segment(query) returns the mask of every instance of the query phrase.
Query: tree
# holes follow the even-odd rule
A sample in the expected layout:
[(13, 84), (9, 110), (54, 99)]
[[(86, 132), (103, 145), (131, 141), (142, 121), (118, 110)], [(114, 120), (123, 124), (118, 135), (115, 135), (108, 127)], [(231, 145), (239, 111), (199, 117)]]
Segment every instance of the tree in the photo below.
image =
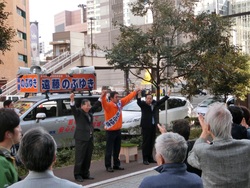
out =
[[(210, 14), (204, 13), (194, 16), (193, 8), (194, 6), (193, 2), (189, 0), (181, 0), (176, 7), (171, 1), (167, 0), (151, 1), (139, 0), (131, 4), (134, 15), (144, 16), (147, 11), (152, 11), (154, 21), (149, 29), (144, 32), (142, 28), (131, 25), (127, 26), (120, 24), (120, 35), (118, 38), (118, 43), (113, 45), (112, 49), (106, 49), (106, 57), (108, 64), (114, 66), (115, 69), (128, 70), (137, 77), (144, 80), (143, 75), (138, 75), (132, 72), (130, 68), (136, 68), (140, 70), (146, 70), (151, 73), (151, 78), (150, 82), (157, 88), (157, 97), (159, 98), (160, 84), (167, 84), (172, 87), (175, 82), (184, 80), (182, 93), (190, 97), (195, 94), (198, 88), (208, 88), (212, 93), (219, 94), (224, 93), (231, 94), (238, 89), (242, 89), (241, 84), (249, 82), (249, 77), (247, 73), (242, 77), (242, 67), (246, 67), (247, 57), (242, 55), (238, 47), (229, 44), (230, 36), (230, 29), (233, 24), (231, 20), (223, 18), (215, 14)], [(233, 71), (238, 78), (239, 83), (234, 83), (234, 89), (232, 89), (232, 83), (223, 83), (228, 86), (223, 91), (215, 90), (220, 86), (212, 83), (219, 83), (224, 79), (225, 75), (230, 75)], [(167, 74), (172, 68), (176, 74)], [(221, 73), (211, 76), (214, 71)], [(235, 62), (241, 60), (241, 66)]]
[[(240, 47), (230, 44), (230, 29), (233, 23), (230, 19), (226, 19), (214, 14), (210, 14), (202, 13), (195, 18), (194, 25), (189, 26), (193, 28), (192, 33), (196, 36), (196, 40), (192, 40), (190, 41), (195, 48), (193, 48), (194, 54), (199, 59), (198, 63), (196, 68), (189, 72), (187, 71), (185, 76), (189, 82), (184, 87), (183, 94), (191, 94), (195, 88), (192, 86), (206, 87), (213, 95), (223, 95), (225, 102), (228, 95), (235, 95), (243, 100), (250, 89), (248, 85), (249, 85), (250, 80), (248, 56), (242, 53)], [(198, 52), (200, 48), (201, 52)], [(199, 25), (199, 27), (195, 26)]]
[[(0, 2), (0, 51), (1, 51), (3, 55), (5, 52), (10, 50), (12, 46), (11, 47), (11, 43), (16, 42), (18, 42), (13, 38), (16, 36), (16, 32), (15, 29), (9, 26), (8, 25), (6, 22), (8, 18), (11, 13), (9, 12), (5, 12), (4, 10), (6, 6), (6, 2), (5, 1), (1, 1), (3, 2)], [(2, 61), (2, 60), (0, 60), (0, 64), (4, 63)]]
[(215, 95), (220, 95), (224, 96), (225, 103), (228, 95), (233, 94), (243, 100), (244, 100), (246, 96), (250, 90), (249, 86), (250, 82), (249, 65), (249, 61), (248, 63), (249, 57), (246, 55), (241, 55), (240, 49), (233, 46), (231, 46), (225, 54), (225, 48), (220, 48), (222, 49), (217, 48), (217, 53), (214, 54), (214, 57), (210, 57), (209, 61), (217, 61), (218, 63), (214, 64), (218, 67), (214, 67), (214, 71), (205, 72), (207, 81), (207, 84), (209, 88), (211, 93)]

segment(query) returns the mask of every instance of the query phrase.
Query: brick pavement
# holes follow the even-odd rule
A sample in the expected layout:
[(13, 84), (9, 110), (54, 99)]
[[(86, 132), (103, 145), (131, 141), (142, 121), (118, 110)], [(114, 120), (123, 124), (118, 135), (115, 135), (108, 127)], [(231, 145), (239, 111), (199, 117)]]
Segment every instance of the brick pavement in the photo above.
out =
[[(138, 161), (135, 161), (133, 157), (130, 157), (130, 163), (125, 163), (125, 157), (121, 157), (121, 166), (125, 168), (125, 170), (117, 170), (113, 173), (107, 172), (106, 171), (103, 160), (98, 161), (94, 161), (91, 163), (90, 174), (92, 176), (96, 179), (92, 180), (85, 180), (84, 182), (80, 183), (85, 187), (111, 187), (111, 186), (120, 188), (131, 187), (128, 185), (132, 185), (128, 182), (133, 182), (134, 186), (131, 186), (133, 187), (138, 187), (139, 184), (144, 177), (149, 175), (152, 174), (156, 173), (153, 169), (157, 166), (156, 163), (152, 163), (149, 165), (144, 165), (142, 162), (141, 151), (139, 151), (138, 154)], [(55, 169), (53, 170), (55, 175), (61, 178), (66, 179), (73, 182), (79, 183), (75, 181), (73, 174), (73, 166), (67, 166), (69, 167), (64, 167)], [(101, 186), (100, 184), (101, 181)]]

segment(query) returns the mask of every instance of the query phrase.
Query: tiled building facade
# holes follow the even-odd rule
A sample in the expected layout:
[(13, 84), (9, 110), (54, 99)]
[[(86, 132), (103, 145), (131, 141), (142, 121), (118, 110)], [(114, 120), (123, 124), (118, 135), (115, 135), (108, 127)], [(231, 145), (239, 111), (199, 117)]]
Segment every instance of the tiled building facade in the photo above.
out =
[(5, 55), (1, 54), (0, 53), (0, 58), (4, 63), (5, 64), (0, 64), (0, 86), (1, 86), (6, 83), (15, 78), (18, 70), (18, 67), (30, 67), (31, 63), (31, 59), (30, 53), (31, 55), (30, 42), (30, 34), (29, 9), (29, 0), (9, 0), (7, 1), (6, 2), (6, 7), (4, 11), (7, 12), (11, 12), (6, 23), (15, 30), (16, 30), (17, 34), (14, 40), (18, 40), (20, 42), (16, 43), (13, 43), (10, 51), (6, 51)]

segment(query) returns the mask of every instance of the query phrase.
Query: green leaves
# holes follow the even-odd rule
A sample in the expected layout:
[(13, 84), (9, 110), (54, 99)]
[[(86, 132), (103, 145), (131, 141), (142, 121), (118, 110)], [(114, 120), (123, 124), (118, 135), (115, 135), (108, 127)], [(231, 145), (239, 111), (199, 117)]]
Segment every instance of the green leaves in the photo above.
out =
[[(200, 13), (202, 14), (195, 16), (193, 10), (193, 3), (187, 0), (183, 0), (176, 6), (167, 0), (159, 1), (146, 1), (140, 0), (132, 4), (132, 10), (135, 15), (144, 15), (148, 11), (152, 11), (154, 22), (149, 26), (143, 29), (141, 27), (120, 25), (120, 35), (118, 39), (118, 43), (113, 45), (112, 49), (106, 49), (108, 64), (114, 66), (115, 69), (128, 70), (128, 68), (133, 67), (143, 70), (151, 70), (151, 83), (156, 87), (158, 91), (161, 84), (167, 82), (170, 87), (176, 82), (181, 80), (184, 83), (182, 93), (190, 97), (195, 94), (198, 88), (210, 89), (210, 93), (222, 95), (236, 95), (242, 98), (249, 90), (249, 70), (248, 57), (242, 54), (239, 47), (230, 44), (231, 31), (231, 27), (234, 23), (229, 18), (223, 18), (215, 14)], [(129, 72), (141, 79), (143, 76), (135, 74), (131, 71)], [(170, 70), (174, 70), (174, 74), (166, 74)]]
[[(2, 1), (4, 2), (0, 2), (0, 51), (1, 51), (3, 55), (5, 51), (11, 50), (11, 44), (14, 42), (18, 42), (14, 40), (15, 35), (16, 37), (16, 33), (15, 29), (9, 26), (8, 25), (6, 21), (11, 13), (7, 12), (4, 11), (4, 10), (6, 6), (5, 4), (6, 2)], [(1, 59), (0, 61), (0, 65), (2, 63)]]

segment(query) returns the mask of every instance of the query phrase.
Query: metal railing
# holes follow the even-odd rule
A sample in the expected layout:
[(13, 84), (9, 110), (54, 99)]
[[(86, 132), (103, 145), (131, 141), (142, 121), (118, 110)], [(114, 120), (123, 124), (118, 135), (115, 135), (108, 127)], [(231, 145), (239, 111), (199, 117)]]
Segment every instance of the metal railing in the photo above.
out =
[(43, 68), (47, 69), (51, 67), (52, 66), (57, 65), (55, 64), (61, 63), (59, 62), (65, 59), (65, 58), (69, 57), (70, 53), (68, 52), (69, 51), (65, 52), (59, 56), (58, 56), (49, 62), (44, 65)]
[(79, 51), (62, 60), (60, 63), (55, 64), (52, 66), (51, 66), (47, 69), (47, 73), (49, 73), (53, 74), (58, 73), (58, 72), (63, 70), (64, 69), (68, 66), (72, 64), (74, 62), (78, 60), (82, 57), (83, 53), (82, 50), (79, 50)]
[[(79, 50), (79, 51), (71, 55), (67, 52), (64, 53), (47, 63), (43, 66), (41, 67), (44, 68), (48, 71), (45, 72), (53, 74), (57, 73), (73, 63), (74, 62), (81, 58), (81, 57), (83, 54), (82, 50)], [(17, 89), (17, 80), (16, 78), (10, 81), (6, 84), (1, 87), (2, 91), (2, 96), (9, 95), (13, 95), (18, 94)]]

